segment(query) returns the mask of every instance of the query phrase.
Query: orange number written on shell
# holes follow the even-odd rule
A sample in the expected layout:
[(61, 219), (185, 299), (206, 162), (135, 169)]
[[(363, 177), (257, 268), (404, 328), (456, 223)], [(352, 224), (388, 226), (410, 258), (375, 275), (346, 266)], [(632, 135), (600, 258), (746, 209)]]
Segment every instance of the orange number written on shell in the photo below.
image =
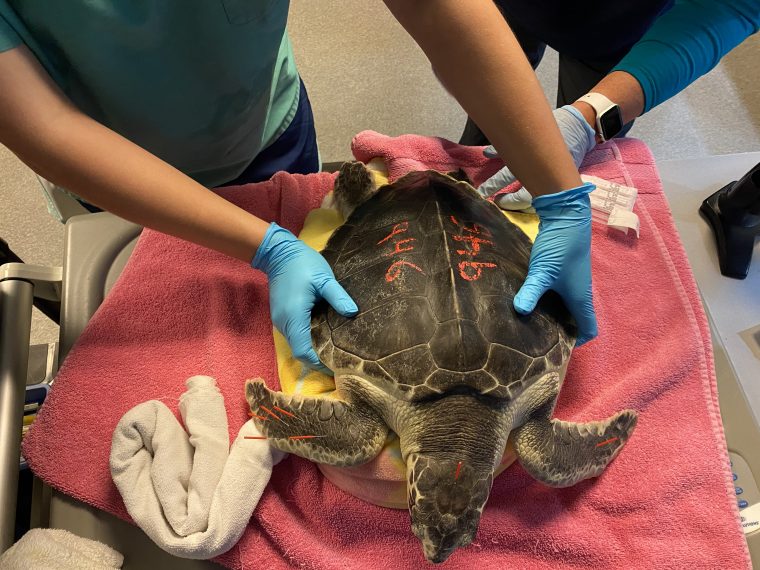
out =
[[(423, 274), (424, 276), (424, 271), (417, 265), (408, 261), (402, 260), (395, 260), (387, 269), (385, 275), (385, 280), (390, 283), (396, 280), (402, 273), (404, 267), (409, 267)], [(393, 245), (393, 250), (384, 254), (386, 257), (395, 256), (402, 253), (413, 251), (415, 246), (416, 238), (406, 238), (391, 242)], [(387, 242), (393, 238), (407, 232), (409, 225), (408, 221), (404, 221), (394, 225), (390, 233), (376, 244), (381, 245)]]
[[(485, 245), (494, 245), (492, 241), (484, 238), (492, 236), (488, 229), (476, 224), (469, 226), (462, 224), (452, 215), (450, 218), (455, 225), (463, 230), (467, 234), (459, 235), (452, 235), (453, 240), (465, 244), (465, 249), (456, 249), (456, 254), (472, 258), (476, 257), (481, 251), (481, 247)], [(481, 278), (484, 268), (494, 268), (498, 266), (494, 263), (488, 262), (480, 262), (470, 259), (459, 262), (458, 267), (459, 276), (468, 281), (475, 281)]]

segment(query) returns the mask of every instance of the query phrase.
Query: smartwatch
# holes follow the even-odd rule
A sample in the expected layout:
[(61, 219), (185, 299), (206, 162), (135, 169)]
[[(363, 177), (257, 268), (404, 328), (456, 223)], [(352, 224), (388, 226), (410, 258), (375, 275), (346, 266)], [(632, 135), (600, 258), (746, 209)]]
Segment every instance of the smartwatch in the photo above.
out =
[(601, 139), (602, 143), (612, 138), (620, 132), (623, 128), (622, 115), (619, 106), (602, 94), (591, 92), (579, 98), (578, 101), (587, 103), (595, 110), (596, 118), (596, 133)]

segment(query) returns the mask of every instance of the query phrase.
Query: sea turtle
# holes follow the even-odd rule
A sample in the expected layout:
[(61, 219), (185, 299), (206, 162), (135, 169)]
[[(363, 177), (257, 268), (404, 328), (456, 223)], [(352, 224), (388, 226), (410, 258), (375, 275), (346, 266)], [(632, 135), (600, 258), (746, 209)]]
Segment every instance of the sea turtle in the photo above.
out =
[(359, 315), (347, 320), (325, 305), (314, 308), (311, 336), (320, 359), (334, 371), (338, 399), (287, 395), (269, 390), (260, 379), (246, 382), (246, 396), (257, 424), (275, 447), (324, 464), (350, 466), (368, 462), (380, 452), (390, 428), (398, 435), (408, 478), (408, 501), (413, 533), (421, 540), (425, 557), (434, 563), (446, 560), (455, 549), (472, 542), (510, 433), (519, 462), (536, 480), (560, 488), (600, 474), (625, 444), (636, 424), (636, 412), (626, 409), (605, 420), (586, 423), (566, 422), (551, 418), (575, 339), (576, 325), (559, 298), (549, 291), (530, 316), (516, 314), (511, 300), (526, 277), (532, 242), (494, 206), (468, 184), (436, 171), (416, 171), (378, 189), (363, 163), (344, 164), (336, 180), (334, 198), (346, 221), (332, 235), (323, 253), (338, 279), (359, 306)]

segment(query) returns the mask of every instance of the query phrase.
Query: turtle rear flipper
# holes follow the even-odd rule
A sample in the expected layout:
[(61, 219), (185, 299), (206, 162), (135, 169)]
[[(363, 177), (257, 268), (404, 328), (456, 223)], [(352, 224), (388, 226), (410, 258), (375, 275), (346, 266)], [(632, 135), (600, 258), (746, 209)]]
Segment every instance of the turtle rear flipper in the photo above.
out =
[(522, 466), (536, 479), (552, 487), (567, 487), (587, 478), (598, 476), (616, 456), (629, 438), (636, 424), (637, 414), (632, 410), (624, 410), (605, 420), (585, 423), (567, 422), (555, 419), (549, 419), (547, 415), (536, 415), (514, 431), (514, 441), (516, 454)]
[(344, 163), (341, 167), (334, 186), (334, 195), (337, 208), (343, 217), (347, 220), (354, 209), (366, 201), (377, 192), (378, 187), (366, 165), (360, 162), (353, 161)]
[(261, 379), (246, 382), (246, 397), (253, 413), (254, 421), (273, 447), (321, 463), (338, 466), (348, 466), (362, 464), (374, 458), (381, 450), (388, 432), (387, 424), (368, 406), (355, 406), (348, 402), (328, 397), (311, 397), (274, 392), (266, 387)]
[(455, 171), (450, 171), (445, 174), (450, 177), (457, 181), (464, 182), (472, 186), (474, 186), (472, 181), (463, 169), (461, 168)]

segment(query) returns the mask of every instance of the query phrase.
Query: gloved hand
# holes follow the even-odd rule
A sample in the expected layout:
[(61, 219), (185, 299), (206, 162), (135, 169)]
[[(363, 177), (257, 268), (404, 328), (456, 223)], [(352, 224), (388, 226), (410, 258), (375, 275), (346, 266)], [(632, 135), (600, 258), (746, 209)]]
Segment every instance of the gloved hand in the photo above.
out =
[[(553, 111), (555, 119), (576, 166), (579, 167), (586, 155), (596, 144), (594, 129), (587, 123), (580, 111), (571, 105), (567, 105)], [(484, 197), (489, 197), (514, 182), (516, 178), (506, 166), (487, 180), (478, 188), (478, 192)], [(496, 200), (497, 205), (503, 209), (512, 210), (526, 210), (531, 206), (529, 193), (522, 187), (518, 192), (501, 196)], [(484, 148), (484, 154), (492, 158), (498, 156), (493, 146)]]
[(266, 273), (269, 279), (270, 303), (271, 318), (276, 328), (284, 335), (291, 347), (295, 358), (312, 367), (328, 374), (333, 374), (320, 361), (312, 345), (310, 328), (312, 308), (319, 299), (324, 299), (341, 315), (348, 317), (358, 314), (358, 307), (335, 278), (327, 261), (316, 251), (297, 238), (290, 232), (272, 222), (252, 261), (252, 266)]
[(591, 211), (589, 193), (595, 188), (593, 184), (587, 183), (577, 188), (553, 194), (540, 196), (532, 200), (539, 219), (539, 230), (531, 252), (527, 278), (514, 299), (514, 307), (518, 313), (527, 314), (533, 311), (540, 297), (550, 288), (558, 293), (577, 322), (578, 328), (577, 347), (597, 336), (597, 323), (592, 300), (590, 252), (591, 238)]

